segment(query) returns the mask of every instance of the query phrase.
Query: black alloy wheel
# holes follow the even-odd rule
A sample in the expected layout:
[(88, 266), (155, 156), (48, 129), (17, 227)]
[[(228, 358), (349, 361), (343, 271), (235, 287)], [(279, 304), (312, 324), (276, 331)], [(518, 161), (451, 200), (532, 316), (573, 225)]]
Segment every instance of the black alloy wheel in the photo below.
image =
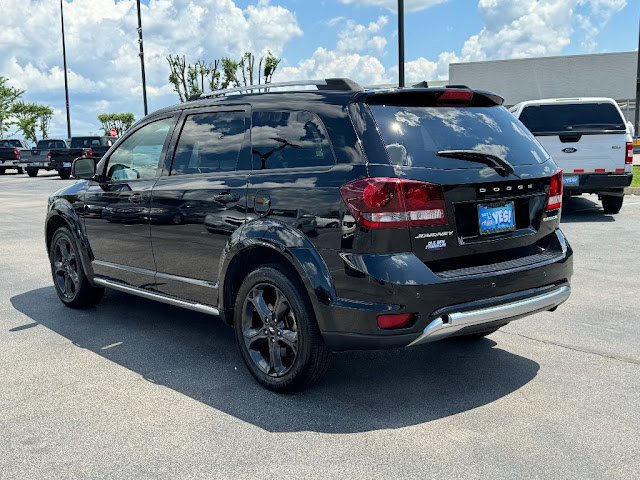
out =
[(79, 290), (79, 285), (80, 281), (78, 272), (79, 268), (78, 259), (69, 239), (64, 236), (58, 236), (53, 246), (53, 256), (52, 260), (54, 276), (56, 287), (62, 296), (69, 301), (73, 301)]
[(264, 373), (272, 377), (281, 377), (287, 374), (295, 362), (298, 352), (298, 328), (295, 314), (287, 298), (278, 287), (267, 283), (260, 283), (253, 288), (246, 297), (242, 315), (242, 334), (245, 345), (254, 364)]
[(92, 286), (84, 273), (81, 256), (74, 239), (69, 229), (65, 227), (60, 227), (55, 232), (51, 241), (49, 255), (54, 285), (59, 298), (67, 306), (74, 308), (84, 308), (96, 305), (101, 299), (104, 293), (104, 288)]
[(237, 293), (234, 310), (234, 327), (237, 341), (244, 361), (250, 372), (259, 383), (269, 389), (281, 393), (297, 391), (318, 381), (324, 374), (330, 365), (331, 353), (324, 343), (308, 296), (301, 281), (291, 269), (279, 264), (271, 264), (259, 267), (247, 275)]

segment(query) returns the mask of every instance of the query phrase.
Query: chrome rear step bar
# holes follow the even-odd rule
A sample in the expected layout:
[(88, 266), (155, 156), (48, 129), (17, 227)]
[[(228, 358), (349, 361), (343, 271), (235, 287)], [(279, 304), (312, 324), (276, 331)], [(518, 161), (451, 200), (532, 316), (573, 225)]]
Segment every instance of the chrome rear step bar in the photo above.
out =
[(435, 319), (428, 324), (421, 335), (407, 346), (411, 346), (436, 341), (453, 335), (464, 328), (476, 326), (501, 320), (513, 320), (542, 311), (553, 309), (568, 299), (570, 295), (570, 287), (564, 286), (548, 293), (501, 305), (470, 311), (451, 313)]

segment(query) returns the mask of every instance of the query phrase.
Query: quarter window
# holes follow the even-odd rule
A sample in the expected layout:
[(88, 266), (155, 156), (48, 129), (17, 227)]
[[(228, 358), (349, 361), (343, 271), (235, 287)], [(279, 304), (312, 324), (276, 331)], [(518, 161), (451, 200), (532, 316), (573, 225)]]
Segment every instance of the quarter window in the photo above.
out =
[(176, 150), (170, 175), (201, 173), (209, 173), (235, 171), (238, 161), (238, 156), (241, 149), (245, 133), (244, 112), (234, 111), (196, 114), (187, 116)]
[(291, 112), (256, 112), (253, 117), (252, 138), (253, 170), (305, 167), (314, 167), (334, 165), (335, 161), (326, 131), (319, 117), (311, 112), (303, 111)]
[(162, 152), (170, 129), (173, 123), (173, 118), (167, 118), (150, 123), (139, 129), (123, 141), (121, 145), (110, 155), (108, 162), (107, 176), (112, 180), (153, 179), (157, 174)]

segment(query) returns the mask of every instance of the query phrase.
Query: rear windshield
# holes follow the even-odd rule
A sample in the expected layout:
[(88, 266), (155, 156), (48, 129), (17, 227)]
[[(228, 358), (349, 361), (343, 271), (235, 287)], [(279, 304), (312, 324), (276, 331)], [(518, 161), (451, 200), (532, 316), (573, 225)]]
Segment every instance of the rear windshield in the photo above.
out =
[(42, 140), (37, 143), (37, 149), (51, 149), (58, 148), (62, 149), (66, 147), (66, 145), (64, 141), (60, 140)]
[(478, 168), (478, 164), (463, 160), (435, 156), (437, 152), (448, 150), (471, 150), (497, 156), (513, 165), (537, 164), (545, 162), (548, 157), (540, 145), (521, 123), (503, 107), (415, 107), (380, 105), (370, 105), (390, 157), (392, 163), (398, 165), (447, 169), (456, 168)]
[(554, 105), (534, 105), (525, 107), (519, 117), (520, 121), (534, 134), (540, 134), (562, 132), (583, 132), (609, 130), (626, 131), (626, 126), (617, 108), (612, 103), (605, 102), (601, 103), (586, 103), (572, 104), (566, 103)]
[(22, 146), (19, 140), (0, 140), (0, 147), (4, 147), (21, 148)]
[(71, 148), (87, 148), (95, 146), (106, 145), (112, 145), (112, 141), (110, 139), (106, 139), (106, 140), (102, 137), (77, 137), (71, 139)]

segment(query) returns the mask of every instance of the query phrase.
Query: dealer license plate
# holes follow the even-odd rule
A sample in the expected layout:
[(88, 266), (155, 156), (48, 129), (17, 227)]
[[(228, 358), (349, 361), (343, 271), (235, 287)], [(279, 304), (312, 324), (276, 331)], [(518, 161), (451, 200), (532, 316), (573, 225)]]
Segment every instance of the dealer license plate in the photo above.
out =
[(69, 162), (63, 162), (63, 167), (71, 167), (71, 163)]
[(515, 230), (514, 211), (514, 205), (512, 201), (505, 204), (492, 204), (478, 205), (479, 226), (481, 235), (485, 235), (513, 231)]
[(572, 175), (566, 176), (566, 174), (563, 178), (563, 184), (566, 185), (579, 185), (579, 176), (575, 175), (571, 176)]

